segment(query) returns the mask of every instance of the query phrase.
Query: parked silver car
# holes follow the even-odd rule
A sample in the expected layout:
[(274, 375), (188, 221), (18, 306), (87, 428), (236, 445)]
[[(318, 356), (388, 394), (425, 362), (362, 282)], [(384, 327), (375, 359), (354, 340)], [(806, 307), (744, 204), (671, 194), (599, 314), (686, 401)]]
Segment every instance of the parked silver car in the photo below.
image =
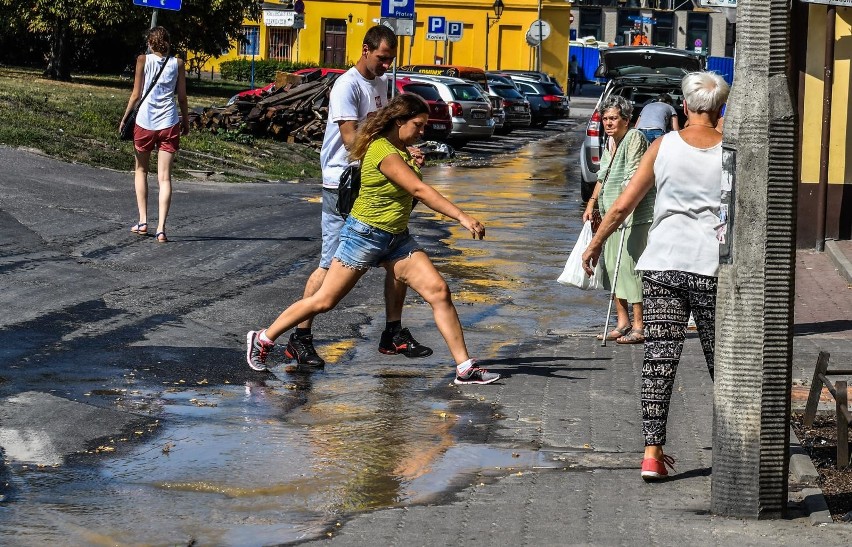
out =
[(452, 119), (452, 130), (449, 138), (452, 144), (458, 148), (472, 140), (485, 140), (491, 138), (495, 130), (495, 122), (492, 116), (491, 105), (487, 95), (483, 95), (480, 87), (474, 83), (457, 78), (441, 76), (433, 76), (411, 73), (405, 73), (405, 77), (416, 80), (429, 82), (436, 86), (442, 98), (449, 106)]
[(646, 47), (624, 46), (600, 49), (600, 63), (595, 76), (609, 79), (596, 105), (595, 110), (587, 124), (585, 136), (580, 149), (581, 196), (584, 202), (590, 197), (597, 179), (601, 152), (603, 148), (605, 135), (601, 129), (600, 106), (611, 95), (622, 95), (634, 105), (632, 126), (644, 105), (652, 101), (662, 93), (667, 93), (672, 97), (679, 116), (684, 121), (680, 84), (683, 76), (687, 73), (703, 69), (704, 65), (701, 55), (683, 50), (651, 46)]

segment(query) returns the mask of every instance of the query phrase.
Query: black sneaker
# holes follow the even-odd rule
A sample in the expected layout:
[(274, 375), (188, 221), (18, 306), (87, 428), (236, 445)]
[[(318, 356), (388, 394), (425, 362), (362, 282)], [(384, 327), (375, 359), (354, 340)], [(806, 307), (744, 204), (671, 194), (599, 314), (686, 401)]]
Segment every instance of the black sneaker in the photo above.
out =
[(390, 355), (400, 354), (410, 358), (420, 358), (429, 356), (433, 353), (432, 349), (418, 343), (411, 334), (408, 328), (404, 328), (395, 334), (386, 330), (382, 332), (379, 348), (379, 352)]
[(324, 368), (325, 362), (317, 353), (314, 347), (312, 335), (297, 336), (294, 332), (290, 337), (285, 352), (285, 356), (290, 359), (295, 359), (298, 365), (305, 365), (312, 368)]
[(467, 370), (463, 376), (457, 373), (454, 383), (458, 385), (475, 384), (489, 384), (500, 379), (500, 375), (496, 373), (492, 373), (484, 369), (473, 366)]
[(260, 371), (267, 371), (266, 360), (268, 355), (272, 350), (275, 344), (262, 341), (260, 337), (261, 331), (249, 331), (247, 334), (247, 348), (246, 359), (248, 364), (253, 370)]

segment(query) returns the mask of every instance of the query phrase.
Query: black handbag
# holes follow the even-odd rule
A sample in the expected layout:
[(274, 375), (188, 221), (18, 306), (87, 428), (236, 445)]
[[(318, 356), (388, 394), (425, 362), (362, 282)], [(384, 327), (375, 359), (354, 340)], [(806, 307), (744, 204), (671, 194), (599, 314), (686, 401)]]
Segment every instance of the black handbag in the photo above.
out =
[(341, 175), (339, 182), (338, 188), (337, 211), (343, 218), (347, 218), (359, 194), (361, 183), (361, 169), (359, 164), (347, 166)]
[(155, 77), (150, 86), (128, 115), (124, 122), (124, 123), (119, 132), (120, 140), (127, 141), (133, 141), (134, 131), (136, 123), (136, 118), (142, 103), (146, 98), (158, 80), (163, 71), (166, 64), (171, 56), (166, 56), (161, 65)]

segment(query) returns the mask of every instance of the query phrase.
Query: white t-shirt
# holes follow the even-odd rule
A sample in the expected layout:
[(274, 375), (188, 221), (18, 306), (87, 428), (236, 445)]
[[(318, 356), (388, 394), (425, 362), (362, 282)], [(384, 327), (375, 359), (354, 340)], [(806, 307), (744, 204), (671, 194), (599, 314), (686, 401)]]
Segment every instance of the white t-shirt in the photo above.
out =
[[(178, 75), (178, 62), (176, 58), (169, 57), (168, 62), (147, 97), (140, 107), (135, 123), (146, 130), (158, 130), (167, 129), (175, 125), (179, 122), (178, 110), (175, 101), (175, 91)], [(144, 94), (159, 71), (163, 61), (163, 57), (153, 54), (146, 54), (144, 74), (145, 78), (141, 93)]]
[(682, 271), (708, 276), (717, 276), (719, 261), (719, 242), (716, 231), (724, 224), (720, 219), (722, 168), (722, 143), (710, 148), (702, 149), (693, 147), (686, 143), (676, 131), (663, 136), (654, 165), (657, 192), (654, 208), (654, 219), (649, 231), (647, 245), (634, 269), (644, 271)]
[(372, 80), (363, 77), (358, 71), (356, 67), (352, 67), (336, 80), (330, 93), (328, 118), (320, 155), (321, 166), (323, 177), (323, 186), (329, 188), (338, 188), (340, 175), (349, 164), (348, 152), (344, 146), (338, 122), (347, 121), (361, 122), (371, 113), (388, 104), (388, 82), (385, 76), (377, 77)]
[(635, 129), (658, 129), (666, 131), (670, 128), (670, 121), (672, 117), (677, 116), (675, 109), (670, 105), (664, 102), (659, 101), (647, 104), (641, 111), (639, 119)]

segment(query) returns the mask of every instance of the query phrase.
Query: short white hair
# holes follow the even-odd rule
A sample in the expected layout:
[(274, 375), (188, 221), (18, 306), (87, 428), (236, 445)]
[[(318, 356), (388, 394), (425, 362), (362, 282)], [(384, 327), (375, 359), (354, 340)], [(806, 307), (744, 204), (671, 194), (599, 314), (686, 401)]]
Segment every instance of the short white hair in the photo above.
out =
[(695, 112), (718, 112), (728, 99), (730, 88), (723, 78), (718, 73), (703, 71), (689, 73), (683, 78), (681, 88), (684, 99), (689, 110)]

